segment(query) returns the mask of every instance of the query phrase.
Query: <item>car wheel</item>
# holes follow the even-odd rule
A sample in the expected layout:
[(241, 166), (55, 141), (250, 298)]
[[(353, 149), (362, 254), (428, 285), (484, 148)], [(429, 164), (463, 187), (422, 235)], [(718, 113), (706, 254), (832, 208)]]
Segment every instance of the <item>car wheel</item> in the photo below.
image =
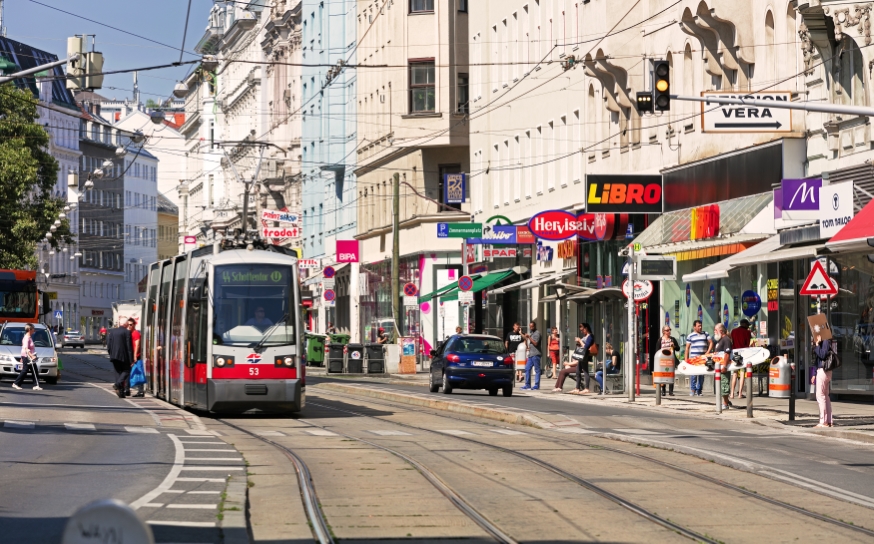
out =
[(429, 372), (429, 391), (432, 393), (437, 393), (439, 390), (440, 386), (439, 384), (435, 384), (433, 378), (433, 374)]
[(46, 383), (53, 385), (54, 385), (58, 383), (58, 378), (56, 377), (49, 377), (45, 378)]
[(497, 396), (498, 390), (495, 388), (489, 388), (488, 391), (489, 396)]
[(445, 373), (443, 374), (442, 385), (442, 390), (443, 394), (451, 394), (452, 392), (452, 387), (449, 382), (449, 378), (447, 374)]
[(513, 390), (512, 386), (504, 386), (502, 392), (504, 397), (511, 397), (512, 395)]

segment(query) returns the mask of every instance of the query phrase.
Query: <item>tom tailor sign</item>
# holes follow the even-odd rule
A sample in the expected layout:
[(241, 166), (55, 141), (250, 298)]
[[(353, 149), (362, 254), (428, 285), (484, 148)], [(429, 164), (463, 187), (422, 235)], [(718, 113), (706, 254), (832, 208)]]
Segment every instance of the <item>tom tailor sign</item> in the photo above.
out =
[(657, 176), (587, 175), (586, 208), (587, 213), (628, 213), (632, 214), (649, 213), (661, 213), (663, 208), (662, 197), (662, 176)]

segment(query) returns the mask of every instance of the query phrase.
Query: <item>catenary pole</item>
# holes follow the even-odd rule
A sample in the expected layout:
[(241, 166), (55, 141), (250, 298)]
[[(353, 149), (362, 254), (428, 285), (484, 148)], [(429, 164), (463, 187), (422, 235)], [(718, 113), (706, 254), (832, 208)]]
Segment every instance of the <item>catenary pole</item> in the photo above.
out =
[(392, 221), (392, 265), (391, 269), (392, 279), (391, 289), (392, 297), (392, 305), (394, 324), (394, 341), (399, 335), (399, 326), (401, 315), (400, 295), (399, 260), (399, 213), (400, 209), (399, 200), (400, 176), (399, 173), (394, 173), (393, 178)]

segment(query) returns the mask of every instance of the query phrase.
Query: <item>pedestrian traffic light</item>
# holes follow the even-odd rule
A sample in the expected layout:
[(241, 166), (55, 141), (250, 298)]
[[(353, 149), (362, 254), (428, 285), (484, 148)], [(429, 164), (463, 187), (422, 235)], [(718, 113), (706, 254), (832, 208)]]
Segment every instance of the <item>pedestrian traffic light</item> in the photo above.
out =
[(649, 92), (637, 92), (637, 107), (639, 113), (653, 113), (653, 93)]
[(670, 66), (669, 62), (660, 60), (654, 62), (653, 102), (655, 111), (670, 111)]
[[(874, 237), (867, 239), (867, 243), (870, 247), (874, 247)], [(868, 253), (867, 258), (869, 262), (874, 263), (874, 254), (869, 254)]]

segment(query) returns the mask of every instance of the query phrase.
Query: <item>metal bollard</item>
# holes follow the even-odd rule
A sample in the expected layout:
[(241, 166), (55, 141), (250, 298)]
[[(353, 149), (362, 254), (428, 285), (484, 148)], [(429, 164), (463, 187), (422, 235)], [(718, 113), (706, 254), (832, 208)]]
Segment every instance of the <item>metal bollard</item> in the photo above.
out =
[(796, 400), (795, 387), (796, 387), (795, 383), (796, 377), (795, 373), (796, 367), (794, 362), (790, 362), (790, 377), (790, 386), (789, 409), (788, 420), (793, 422), (796, 418), (796, 405), (795, 398)]
[(753, 406), (752, 393), (753, 389), (752, 378), (752, 364), (748, 362), (746, 365), (745, 374), (747, 386), (747, 405), (746, 407), (747, 411), (746, 418), (753, 418)]
[(661, 389), (662, 385), (660, 384), (655, 384), (656, 392), (656, 406), (660, 406), (661, 404)]
[(721, 414), (722, 408), (721, 381), (721, 365), (718, 361), (714, 368), (714, 382), (716, 393), (716, 410), (718, 414)]

